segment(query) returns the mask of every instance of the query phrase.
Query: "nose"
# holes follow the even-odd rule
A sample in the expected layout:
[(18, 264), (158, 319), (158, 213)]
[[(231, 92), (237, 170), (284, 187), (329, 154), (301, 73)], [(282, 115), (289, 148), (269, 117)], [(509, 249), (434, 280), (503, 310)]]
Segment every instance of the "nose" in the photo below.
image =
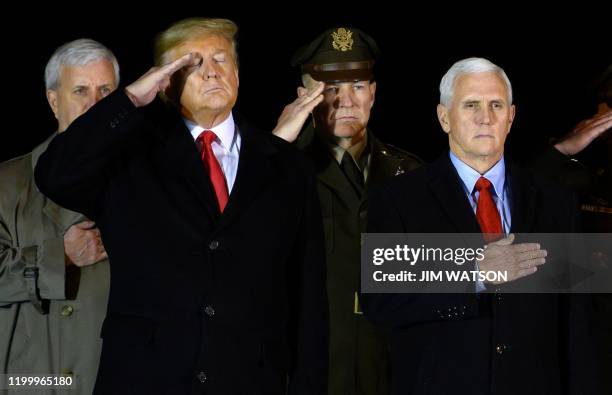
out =
[(487, 106), (482, 106), (480, 111), (478, 113), (478, 118), (477, 120), (479, 124), (483, 124), (487, 125), (491, 124), (491, 119), (494, 115), (492, 110)]
[(338, 95), (338, 104), (340, 108), (351, 108), (354, 104), (354, 95), (352, 89), (349, 87), (344, 86), (339, 88)]
[(218, 75), (218, 71), (214, 62), (209, 60), (203, 59), (200, 68), (200, 70), (204, 79), (217, 78), (219, 74)]

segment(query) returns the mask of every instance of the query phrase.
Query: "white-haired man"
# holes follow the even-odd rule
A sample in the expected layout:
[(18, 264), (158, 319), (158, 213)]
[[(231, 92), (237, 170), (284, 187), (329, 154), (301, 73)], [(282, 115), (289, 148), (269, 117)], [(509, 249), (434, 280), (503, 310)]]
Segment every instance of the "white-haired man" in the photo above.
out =
[(482, 271), (505, 271), (509, 274), (506, 282), (468, 284), (464, 294), (362, 294), (362, 305), (366, 317), (377, 323), (392, 327), (393, 394), (400, 394), (531, 394), (594, 393), (591, 387), (588, 353), (590, 343), (585, 331), (586, 322), (585, 311), (575, 308), (579, 299), (552, 293), (536, 295), (506, 293), (510, 287), (541, 282), (542, 276), (550, 275), (552, 264), (539, 243), (516, 243), (513, 233), (554, 232), (575, 232), (576, 210), (572, 196), (564, 191), (545, 184), (532, 174), (509, 163), (504, 157), (504, 144), (515, 116), (510, 82), (503, 70), (486, 59), (470, 58), (455, 63), (441, 80), (440, 88), (441, 96), (437, 111), (441, 127), (448, 136), (450, 149), (435, 162), (396, 178), (371, 196), (368, 233), (483, 233), (483, 241), (490, 242), (478, 267)]
[[(52, 139), (94, 104), (117, 88), (119, 80), (119, 68), (115, 56), (104, 45), (89, 39), (80, 39), (65, 44), (57, 49), (46, 64), (45, 75), (48, 102), (58, 122), (58, 130), (30, 153), (0, 164), (0, 373), (19, 376), (31, 374), (42, 375), (59, 374), (72, 375), (74, 386), (71, 394), (92, 394), (101, 350), (100, 329), (106, 311), (109, 283), (109, 268), (106, 252), (95, 224), (79, 214), (60, 207), (38, 191), (33, 175), (34, 166)], [(38, 387), (37, 393), (56, 394), (57, 389)], [(23, 393), (25, 386), (15, 386), (15, 393)]]

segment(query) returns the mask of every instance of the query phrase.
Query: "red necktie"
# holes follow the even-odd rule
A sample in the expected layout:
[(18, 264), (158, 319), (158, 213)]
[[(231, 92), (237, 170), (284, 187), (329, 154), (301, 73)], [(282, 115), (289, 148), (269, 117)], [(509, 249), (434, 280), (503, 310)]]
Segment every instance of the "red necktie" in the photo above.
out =
[(490, 181), (484, 177), (480, 177), (475, 184), (475, 188), (479, 193), (476, 212), (476, 216), (485, 240), (488, 243), (500, 239), (503, 234), (502, 224), (499, 212), (490, 192), (490, 189), (492, 185)]
[(216, 136), (211, 130), (205, 130), (198, 136), (197, 141), (202, 145), (201, 157), (214, 189), (218, 204), (221, 212), (223, 212), (228, 200), (228, 188), (224, 174), (213, 152), (211, 144)]

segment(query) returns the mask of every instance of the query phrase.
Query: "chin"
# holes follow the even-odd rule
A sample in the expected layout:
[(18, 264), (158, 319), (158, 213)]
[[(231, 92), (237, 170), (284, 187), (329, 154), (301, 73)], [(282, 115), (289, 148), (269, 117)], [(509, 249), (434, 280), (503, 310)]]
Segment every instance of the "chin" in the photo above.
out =
[(230, 102), (227, 100), (219, 98), (218, 100), (208, 100), (204, 103), (202, 103), (202, 107), (211, 109), (216, 110), (221, 110), (230, 107)]
[(355, 129), (349, 126), (345, 126), (339, 127), (337, 125), (334, 131), (334, 136), (340, 138), (346, 138), (353, 137), (359, 133), (358, 130)]

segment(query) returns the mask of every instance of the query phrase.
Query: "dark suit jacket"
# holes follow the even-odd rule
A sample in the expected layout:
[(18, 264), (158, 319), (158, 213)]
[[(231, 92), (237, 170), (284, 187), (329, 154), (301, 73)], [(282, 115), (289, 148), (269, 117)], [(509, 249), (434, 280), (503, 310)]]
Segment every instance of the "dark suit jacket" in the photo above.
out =
[[(583, 358), (589, 343), (584, 310), (579, 298), (556, 294), (511, 294), (501, 292), (484, 294), (362, 294), (362, 304), (366, 317), (377, 323), (392, 327), (393, 394), (541, 394), (590, 393), (590, 383), (583, 381), (587, 375), (590, 361)], [(461, 186), (459, 177), (447, 153), (434, 163), (397, 177), (371, 196), (368, 231), (376, 233), (480, 233), (479, 227), (472, 209)], [(576, 230), (575, 202), (571, 195), (560, 189), (541, 183), (537, 178), (508, 162), (506, 179), (510, 186), (512, 232), (571, 232)], [(554, 266), (549, 262), (527, 282), (533, 281)], [(574, 369), (580, 364), (584, 369)]]
[(176, 112), (157, 102), (137, 110), (123, 92), (118, 91), (98, 103), (55, 139), (36, 167), (36, 180), (42, 192), (61, 205), (83, 213), (97, 222), (112, 263), (108, 314), (102, 329), (103, 349), (95, 394), (284, 394), (288, 385), (291, 394), (321, 394), (326, 392), (328, 313), (325, 285), (325, 262), (321, 222), (312, 169), (290, 145), (269, 134), (264, 134), (238, 123), (242, 138), (237, 178), (224, 214), (217, 214), (215, 197), (192, 136)]

